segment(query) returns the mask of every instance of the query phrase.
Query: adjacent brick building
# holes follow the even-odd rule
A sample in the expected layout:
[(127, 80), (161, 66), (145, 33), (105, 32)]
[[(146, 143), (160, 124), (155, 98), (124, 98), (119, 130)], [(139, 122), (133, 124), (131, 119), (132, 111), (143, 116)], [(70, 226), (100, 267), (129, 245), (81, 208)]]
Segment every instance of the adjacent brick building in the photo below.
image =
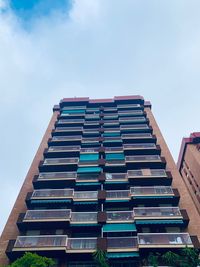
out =
[(0, 265), (6, 264), (29, 251), (55, 258), (59, 266), (74, 267), (96, 267), (91, 254), (98, 249), (106, 251), (111, 267), (127, 267), (136, 266), (140, 259), (145, 258), (150, 251), (157, 251), (176, 250), (185, 246), (194, 247), (199, 247), (200, 228), (199, 224), (200, 216), (184, 182), (179, 173), (153, 115), (150, 102), (145, 102), (142, 96), (123, 96), (110, 99), (64, 98), (53, 110), (53, 115), (6, 225), (0, 240)]
[(177, 165), (180, 173), (187, 188), (194, 202), (199, 213), (200, 213), (200, 132), (190, 133), (190, 137), (186, 138), (183, 138)]

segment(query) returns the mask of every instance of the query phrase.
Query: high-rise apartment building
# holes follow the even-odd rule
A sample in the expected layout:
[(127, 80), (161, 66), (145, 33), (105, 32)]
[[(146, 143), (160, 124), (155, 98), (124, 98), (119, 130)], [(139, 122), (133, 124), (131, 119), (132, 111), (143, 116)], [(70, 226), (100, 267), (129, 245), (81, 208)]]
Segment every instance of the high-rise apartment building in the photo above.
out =
[(183, 138), (178, 161), (178, 167), (179, 171), (188, 190), (198, 210), (198, 211), (200, 215), (200, 132), (190, 133), (190, 137), (186, 138)]
[(200, 216), (192, 199), (179, 173), (152, 113), (150, 102), (145, 102), (142, 96), (122, 96), (111, 99), (64, 98), (59, 105), (54, 107), (52, 118), (31, 166), (7, 223), (0, 239), (0, 264), (6, 264), (8, 259), (12, 261), (29, 251), (57, 259), (58, 266), (75, 267), (95, 267), (92, 254), (97, 250), (105, 250), (111, 267), (124, 267), (137, 266), (137, 262), (147, 256), (150, 251), (157, 251), (176, 250), (185, 247), (199, 247), (200, 228), (199, 226)]

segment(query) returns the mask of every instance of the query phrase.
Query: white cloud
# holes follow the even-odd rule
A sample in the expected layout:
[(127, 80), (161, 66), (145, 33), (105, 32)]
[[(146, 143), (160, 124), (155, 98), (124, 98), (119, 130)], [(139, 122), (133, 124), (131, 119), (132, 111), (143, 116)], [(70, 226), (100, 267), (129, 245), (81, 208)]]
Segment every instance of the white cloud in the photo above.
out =
[[(25, 175), (49, 120), (53, 104), (58, 103), (61, 98), (69, 96), (111, 97), (115, 95), (140, 94), (151, 100), (153, 105), (153, 109), (166, 139), (176, 159), (181, 137), (191, 131), (198, 130), (198, 124), (194, 114), (199, 114), (200, 82), (199, 70), (200, 66), (199, 48), (200, 44), (200, 18), (198, 13), (200, 2), (181, 0), (173, 1), (109, 0), (76, 0), (70, 14), (57, 13), (37, 21), (29, 32), (24, 30), (12, 12), (0, 13), (0, 118), (2, 123), (1, 138), (2, 142), (1, 152), (1, 179), (5, 182), (3, 191), (0, 196), (0, 204), (8, 197), (7, 192), (13, 191), (14, 197), (8, 204), (0, 207), (0, 213), (2, 217), (2, 227)], [(4, 1), (0, 0), (0, 4), (3, 6)]]

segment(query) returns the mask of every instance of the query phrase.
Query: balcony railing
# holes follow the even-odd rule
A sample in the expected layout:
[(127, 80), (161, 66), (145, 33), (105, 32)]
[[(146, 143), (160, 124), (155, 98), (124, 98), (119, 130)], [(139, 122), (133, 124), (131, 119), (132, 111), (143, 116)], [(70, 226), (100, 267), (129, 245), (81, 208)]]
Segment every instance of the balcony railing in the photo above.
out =
[(80, 146), (51, 146), (48, 148), (48, 152), (52, 153), (53, 152), (67, 152), (80, 151)]
[(13, 250), (14, 249), (33, 249), (37, 248), (48, 249), (53, 248), (51, 249), (60, 248), (66, 249), (67, 243), (67, 235), (41, 235), (39, 236), (18, 236), (15, 242)]
[(121, 105), (117, 105), (117, 108), (120, 109), (132, 109), (141, 107), (141, 105), (139, 104), (125, 104), (123, 105), (122, 103)]
[(112, 223), (117, 222), (115, 223), (126, 222), (133, 222), (134, 220), (133, 211), (108, 211), (106, 212), (107, 216), (107, 223)]
[(118, 181), (123, 180), (121, 181), (127, 180), (127, 174), (125, 173), (106, 173), (106, 181), (116, 181), (114, 180)]
[(79, 160), (79, 158), (47, 158), (49, 159), (45, 159), (43, 165), (71, 165), (78, 164)]
[(96, 191), (77, 191), (75, 192), (74, 193), (74, 200), (81, 201), (96, 200), (97, 200), (98, 194), (98, 192)]
[(161, 159), (159, 155), (139, 155), (135, 156), (126, 156), (126, 162), (161, 162)]
[(74, 190), (72, 189), (42, 189), (38, 190), (34, 190), (32, 195), (31, 199), (39, 199), (43, 198), (47, 199), (52, 198), (72, 198), (74, 194)]
[(172, 186), (151, 186), (147, 187), (131, 187), (130, 190), (132, 196), (153, 195), (162, 195), (160, 196), (167, 195), (174, 195), (173, 191), (171, 187)]
[(86, 106), (66, 106), (62, 108), (62, 111), (66, 111), (67, 109), (67, 111), (74, 110), (85, 110), (86, 108)]
[(72, 212), (71, 215), (71, 222), (74, 223), (78, 224), (83, 223), (91, 224), (92, 223), (97, 223), (97, 212)]
[(107, 248), (108, 252), (115, 251), (131, 251), (138, 250), (138, 244), (137, 237), (108, 237), (107, 240)]
[(134, 130), (141, 129), (149, 129), (149, 126), (146, 124), (138, 124), (136, 125), (120, 125), (120, 129), (122, 130), (126, 129), (124, 130), (129, 129), (134, 129), (132, 130), (136, 129)]
[(57, 124), (74, 124), (79, 123), (83, 123), (86, 121), (83, 119), (72, 119), (74, 120), (70, 119), (61, 119), (59, 120), (58, 120)]
[(70, 216), (71, 210), (67, 209), (55, 209), (53, 210), (28, 210), (25, 215), (23, 221), (68, 221), (70, 220)]
[(106, 191), (106, 199), (109, 199), (107, 200), (111, 199), (115, 200), (122, 199), (129, 199), (130, 197), (130, 191), (128, 190), (110, 190)]
[(67, 247), (67, 251), (70, 251), (72, 253), (77, 251), (82, 252), (92, 252), (96, 250), (97, 244), (97, 238), (69, 238), (68, 241)]
[(124, 122), (145, 122), (146, 120), (146, 118), (142, 116), (140, 117), (123, 117), (119, 118), (119, 122), (123, 123)]
[(145, 219), (161, 217), (162, 218), (182, 218), (182, 216), (179, 208), (177, 207), (138, 207), (140, 208), (135, 208), (133, 209), (134, 215), (134, 217), (138, 219), (138, 218)]
[(51, 140), (54, 141), (60, 142), (63, 141), (78, 141), (82, 139), (82, 136), (80, 135), (76, 135), (72, 136), (53, 136)]
[(124, 150), (132, 150), (147, 149), (156, 149), (156, 145), (153, 143), (137, 143), (135, 144), (124, 144), (123, 147)]
[(152, 177), (167, 177), (166, 171), (163, 169), (142, 169), (138, 170), (128, 170), (128, 178), (135, 178)]
[(123, 147), (106, 147), (105, 150), (106, 153), (120, 152), (123, 152)]
[(63, 180), (67, 179), (72, 180), (76, 179), (77, 175), (77, 173), (75, 172), (42, 172), (44, 173), (39, 173), (38, 180)]
[(145, 113), (141, 110), (129, 111), (131, 110), (128, 111), (124, 110), (120, 110), (119, 112), (118, 110), (118, 115), (121, 116), (129, 116), (142, 115)]
[(152, 138), (152, 135), (149, 133), (132, 133), (130, 134), (123, 134), (121, 135), (122, 139), (141, 139), (148, 138)]
[(82, 132), (83, 131), (83, 127), (56, 127), (55, 130), (57, 132), (75, 132), (73, 131), (77, 132), (81, 131)]
[(186, 246), (193, 246), (192, 243), (191, 239), (188, 233), (140, 233), (142, 234), (138, 234), (138, 239), (139, 247), (171, 247), (175, 246), (179, 247)]
[(81, 152), (80, 150), (81, 154), (85, 154), (98, 153), (99, 152), (99, 148), (98, 147), (96, 148), (81, 148)]

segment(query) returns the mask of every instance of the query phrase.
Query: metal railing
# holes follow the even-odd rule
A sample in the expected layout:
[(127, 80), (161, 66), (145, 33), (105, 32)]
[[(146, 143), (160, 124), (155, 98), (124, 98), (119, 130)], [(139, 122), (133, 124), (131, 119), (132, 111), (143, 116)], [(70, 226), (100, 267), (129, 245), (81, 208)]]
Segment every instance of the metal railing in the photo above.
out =
[(138, 207), (133, 209), (134, 215), (134, 217), (144, 217), (144, 220), (147, 217), (182, 217), (179, 207)]
[(139, 187), (131, 187), (130, 190), (132, 196), (143, 195), (172, 195), (174, 194), (171, 186), (152, 186), (144, 187), (146, 186), (142, 187), (138, 186)]
[(58, 220), (70, 220), (70, 218), (71, 210), (67, 209), (56, 209), (52, 210), (27, 210), (25, 215), (23, 221), (40, 221), (53, 220), (57, 221)]
[(75, 172), (42, 172), (44, 173), (39, 173), (38, 180), (43, 180), (56, 179), (60, 180), (65, 179), (76, 179), (77, 175), (77, 173)]

